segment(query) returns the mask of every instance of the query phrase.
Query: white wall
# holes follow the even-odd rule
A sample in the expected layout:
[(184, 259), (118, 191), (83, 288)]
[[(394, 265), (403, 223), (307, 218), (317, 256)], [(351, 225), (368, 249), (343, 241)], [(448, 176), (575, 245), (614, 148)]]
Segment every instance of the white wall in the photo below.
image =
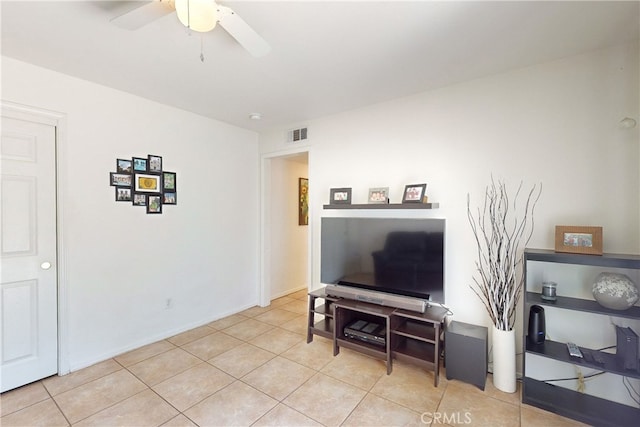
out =
[[(469, 288), (474, 273), (475, 245), (467, 218), (466, 198), (469, 192), (474, 207), (479, 205), (492, 175), (507, 182), (512, 194), (521, 180), (527, 189), (538, 182), (543, 184), (543, 193), (535, 213), (535, 231), (529, 247), (554, 248), (554, 225), (599, 225), (604, 227), (604, 248), (606, 252), (640, 253), (640, 222), (639, 129), (620, 129), (617, 124), (625, 115), (639, 120), (638, 44), (631, 44), (603, 50), (488, 77), (304, 123), (309, 129), (310, 168), (312, 219), (312, 266), (312, 288), (319, 287), (319, 219), (323, 216), (339, 215), (447, 218), (446, 279), (446, 301), (455, 314), (455, 319), (476, 324), (490, 325), (489, 318), (479, 300)], [(330, 187), (353, 187), (353, 203), (366, 203), (368, 187), (390, 187), (391, 203), (399, 203), (405, 184), (426, 182), (430, 201), (439, 202), (441, 208), (431, 211), (324, 211), (321, 206), (328, 202)], [(284, 149), (282, 128), (259, 135), (262, 155)], [(517, 336), (521, 334), (522, 312), (518, 313)]]
[[(121, 92), (3, 57), (2, 62), (2, 99), (67, 114), (67, 134), (60, 147), (63, 155), (60, 174), (62, 188), (65, 289), (67, 312), (61, 314), (68, 323), (66, 356), (73, 370), (255, 305), (258, 299), (258, 149), (257, 134)], [(108, 185), (109, 172), (115, 170), (116, 159), (150, 154), (163, 156), (163, 169), (177, 172), (178, 206), (164, 206), (163, 215), (146, 215), (144, 208), (114, 201), (114, 188)], [(171, 299), (171, 308), (165, 308), (167, 299)]]
[(269, 225), (271, 238), (271, 248), (270, 253), (271, 271), (271, 299), (276, 298), (300, 289), (306, 289), (308, 285), (308, 236), (309, 226), (298, 225), (298, 178), (308, 178), (308, 166), (306, 162), (306, 154), (289, 157), (279, 157), (271, 160), (271, 195), (270, 200), (271, 212)]

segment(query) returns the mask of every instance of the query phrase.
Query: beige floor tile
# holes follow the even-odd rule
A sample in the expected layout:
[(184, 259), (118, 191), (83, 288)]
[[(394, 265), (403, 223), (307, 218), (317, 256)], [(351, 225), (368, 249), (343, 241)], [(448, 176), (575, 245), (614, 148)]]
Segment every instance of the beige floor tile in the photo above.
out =
[(322, 427), (322, 425), (289, 407), (283, 404), (278, 404), (278, 405), (252, 425), (252, 427)]
[(341, 349), (340, 353), (321, 369), (321, 373), (327, 375), (368, 391), (370, 390), (381, 377), (387, 373), (386, 364), (384, 360), (376, 359), (351, 351), (345, 349)]
[[(513, 393), (506, 393), (496, 388), (493, 384), (493, 376), (489, 374), (485, 383), (485, 388), (484, 393), (489, 396), (503, 401), (509, 403), (518, 405), (521, 401), (521, 386), (520, 382), (516, 383), (516, 391)], [(476, 388), (476, 392), (482, 392), (480, 389)]]
[(235, 378), (204, 362), (199, 365), (193, 367), (154, 386), (153, 390), (157, 392), (160, 396), (180, 411), (185, 410), (233, 382)]
[(273, 325), (274, 326), (278, 326), (299, 316), (299, 314), (289, 311), (276, 308), (265, 313), (259, 315), (254, 318), (256, 320)]
[(520, 423), (521, 427), (546, 427), (550, 426), (557, 427), (568, 427), (587, 426), (587, 425), (574, 420), (562, 417), (558, 415), (526, 404), (522, 404), (520, 410), (521, 418)]
[(192, 367), (203, 362), (195, 356), (179, 348), (174, 349), (158, 355), (138, 363), (128, 368), (131, 372), (146, 384), (152, 386), (159, 383)]
[(53, 397), (66, 417), (71, 423), (75, 423), (140, 392), (147, 388), (144, 384), (128, 371), (124, 370), (120, 370), (106, 376), (82, 385)]
[(265, 307), (255, 306), (244, 311), (239, 314), (250, 318), (251, 318), (269, 311), (275, 307), (271, 305)]
[(216, 356), (242, 344), (243, 342), (223, 332), (218, 332), (199, 339), (181, 347), (204, 361), (208, 360)]
[(290, 297), (295, 299), (304, 300), (306, 303), (308, 300), (308, 289), (302, 289), (300, 290), (288, 295), (288, 297)]
[(279, 354), (285, 351), (304, 340), (304, 336), (279, 328), (275, 328), (262, 334), (251, 340), (250, 343), (273, 353)]
[(247, 319), (228, 328), (224, 329), (224, 333), (232, 336), (243, 341), (248, 341), (274, 328), (273, 326), (262, 322), (257, 321), (253, 319)]
[(169, 338), (166, 340), (177, 346), (181, 346), (188, 343), (216, 332), (216, 330), (210, 327), (206, 326), (200, 326), (202, 327), (195, 328)]
[(179, 415), (175, 417), (163, 424), (161, 425), (164, 427), (198, 427), (198, 426), (182, 414), (179, 414)]
[(151, 390), (145, 390), (80, 422), (74, 425), (79, 427), (94, 426), (134, 426), (138, 427), (149, 426), (158, 426), (176, 416), (178, 411), (167, 403)]
[(369, 393), (358, 405), (341, 426), (353, 426), (357, 427), (364, 426), (421, 426), (425, 426), (420, 414), (402, 406)]
[(212, 327), (218, 330), (222, 330), (248, 319), (248, 317), (239, 314), (235, 314), (210, 323), (206, 326)]
[(296, 301), (295, 299), (288, 296), (285, 296), (272, 300), (270, 305), (273, 307), (278, 307), (283, 305), (289, 303)]
[(294, 361), (315, 370), (320, 370), (326, 365), (334, 359), (333, 352), (333, 346), (331, 341), (320, 337), (314, 337), (314, 340), (310, 344), (305, 341), (300, 342), (281, 354), (281, 356)]
[(4, 427), (23, 426), (27, 427), (38, 426), (68, 426), (69, 424), (53, 400), (49, 399), (42, 401), (7, 415), (0, 418), (0, 425)]
[(314, 375), (316, 371), (282, 357), (276, 357), (243, 377), (242, 381), (280, 401), (287, 396)]
[(114, 358), (119, 363), (126, 367), (137, 363), (159, 354), (175, 348), (175, 346), (166, 340), (162, 340), (136, 349)]
[(436, 411), (438, 405), (447, 386), (442, 380), (438, 387), (434, 387), (433, 382), (433, 373), (411, 365), (398, 363), (394, 363), (391, 375), (382, 375), (370, 391), (371, 393), (406, 407), (419, 413)]
[(282, 305), (277, 308), (289, 311), (302, 315), (306, 315), (308, 312), (308, 303), (305, 298), (305, 300), (298, 300)]
[(213, 358), (207, 362), (236, 378), (240, 378), (275, 357), (277, 355), (247, 343), (245, 343)]
[(366, 392), (363, 390), (322, 374), (317, 374), (286, 398), (283, 403), (324, 425), (329, 426), (336, 426), (342, 423), (365, 396)]
[(27, 385), (18, 388), (4, 393), (0, 395), (0, 416), (5, 416), (14, 412), (18, 411), (34, 404), (50, 398), (49, 394), (40, 381)]
[(109, 359), (107, 360), (71, 373), (63, 376), (53, 376), (43, 380), (43, 384), (52, 396), (54, 396), (86, 383), (105, 376), (119, 370), (123, 367), (113, 359)]
[(520, 419), (520, 414), (519, 405), (510, 404), (494, 398), (474, 392), (470, 389), (469, 385), (455, 381), (448, 382), (448, 384), (443, 397), (437, 410), (437, 414), (446, 414), (450, 419), (449, 424), (454, 425), (460, 425), (483, 426), (489, 425), (497, 427), (503, 426), (510, 427), (519, 425)]
[(280, 325), (281, 328), (301, 335), (306, 336), (308, 328), (308, 318), (306, 315), (302, 315), (295, 318)]
[(273, 408), (278, 402), (270, 397), (239, 381), (238, 380), (224, 389), (219, 391), (196, 405), (185, 412), (186, 416), (200, 426), (247, 426), (256, 421)]

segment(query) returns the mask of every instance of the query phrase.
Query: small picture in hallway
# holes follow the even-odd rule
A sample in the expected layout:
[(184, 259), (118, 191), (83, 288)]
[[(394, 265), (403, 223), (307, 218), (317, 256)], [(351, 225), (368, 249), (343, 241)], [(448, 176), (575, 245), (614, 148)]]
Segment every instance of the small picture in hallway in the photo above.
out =
[(423, 198), (426, 190), (426, 184), (413, 184), (409, 185), (406, 185), (403, 198), (402, 203), (422, 203)]
[(298, 225), (308, 225), (308, 190), (308, 178), (299, 178), (298, 193), (298, 200), (299, 204), (298, 211)]
[(332, 188), (330, 191), (330, 204), (351, 204), (351, 188)]

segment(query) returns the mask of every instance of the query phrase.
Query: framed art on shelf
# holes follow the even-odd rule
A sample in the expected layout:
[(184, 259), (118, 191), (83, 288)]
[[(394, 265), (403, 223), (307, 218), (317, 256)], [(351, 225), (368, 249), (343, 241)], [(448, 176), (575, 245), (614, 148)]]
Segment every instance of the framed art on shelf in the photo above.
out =
[(380, 188), (370, 188), (368, 195), (368, 203), (373, 204), (385, 204), (389, 202), (389, 187), (382, 187)]
[(135, 191), (139, 192), (156, 193), (161, 191), (160, 181), (161, 177), (159, 175), (141, 174), (135, 174)]
[(598, 255), (603, 255), (603, 244), (602, 227), (598, 226), (555, 226), (555, 252)]
[(330, 191), (330, 204), (351, 204), (351, 188), (331, 188)]
[(406, 185), (402, 201), (402, 203), (422, 203), (423, 199), (426, 189), (426, 184), (413, 184), (409, 185)]

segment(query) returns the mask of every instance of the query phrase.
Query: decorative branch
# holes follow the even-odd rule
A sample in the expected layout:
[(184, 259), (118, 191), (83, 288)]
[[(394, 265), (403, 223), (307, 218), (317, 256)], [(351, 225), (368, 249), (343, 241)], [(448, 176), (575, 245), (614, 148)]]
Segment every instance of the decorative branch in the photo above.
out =
[[(529, 192), (524, 207), (521, 218), (519, 220), (517, 204), (523, 185), (521, 181), (511, 206), (506, 186), (502, 181), (495, 182), (492, 175), (491, 185), (486, 187), (483, 208), (478, 207), (475, 217), (471, 208), (470, 194), (467, 194), (467, 212), (470, 225), (476, 242), (478, 257), (475, 263), (478, 276), (473, 278), (475, 285), (470, 286), (482, 302), (496, 328), (503, 330), (511, 330), (514, 326), (517, 305), (521, 294), (524, 280), (521, 268), (523, 263), (523, 250), (533, 235), (534, 223), (533, 218), (536, 205), (542, 193), (542, 186), (534, 185)], [(508, 220), (513, 215), (513, 221)]]

